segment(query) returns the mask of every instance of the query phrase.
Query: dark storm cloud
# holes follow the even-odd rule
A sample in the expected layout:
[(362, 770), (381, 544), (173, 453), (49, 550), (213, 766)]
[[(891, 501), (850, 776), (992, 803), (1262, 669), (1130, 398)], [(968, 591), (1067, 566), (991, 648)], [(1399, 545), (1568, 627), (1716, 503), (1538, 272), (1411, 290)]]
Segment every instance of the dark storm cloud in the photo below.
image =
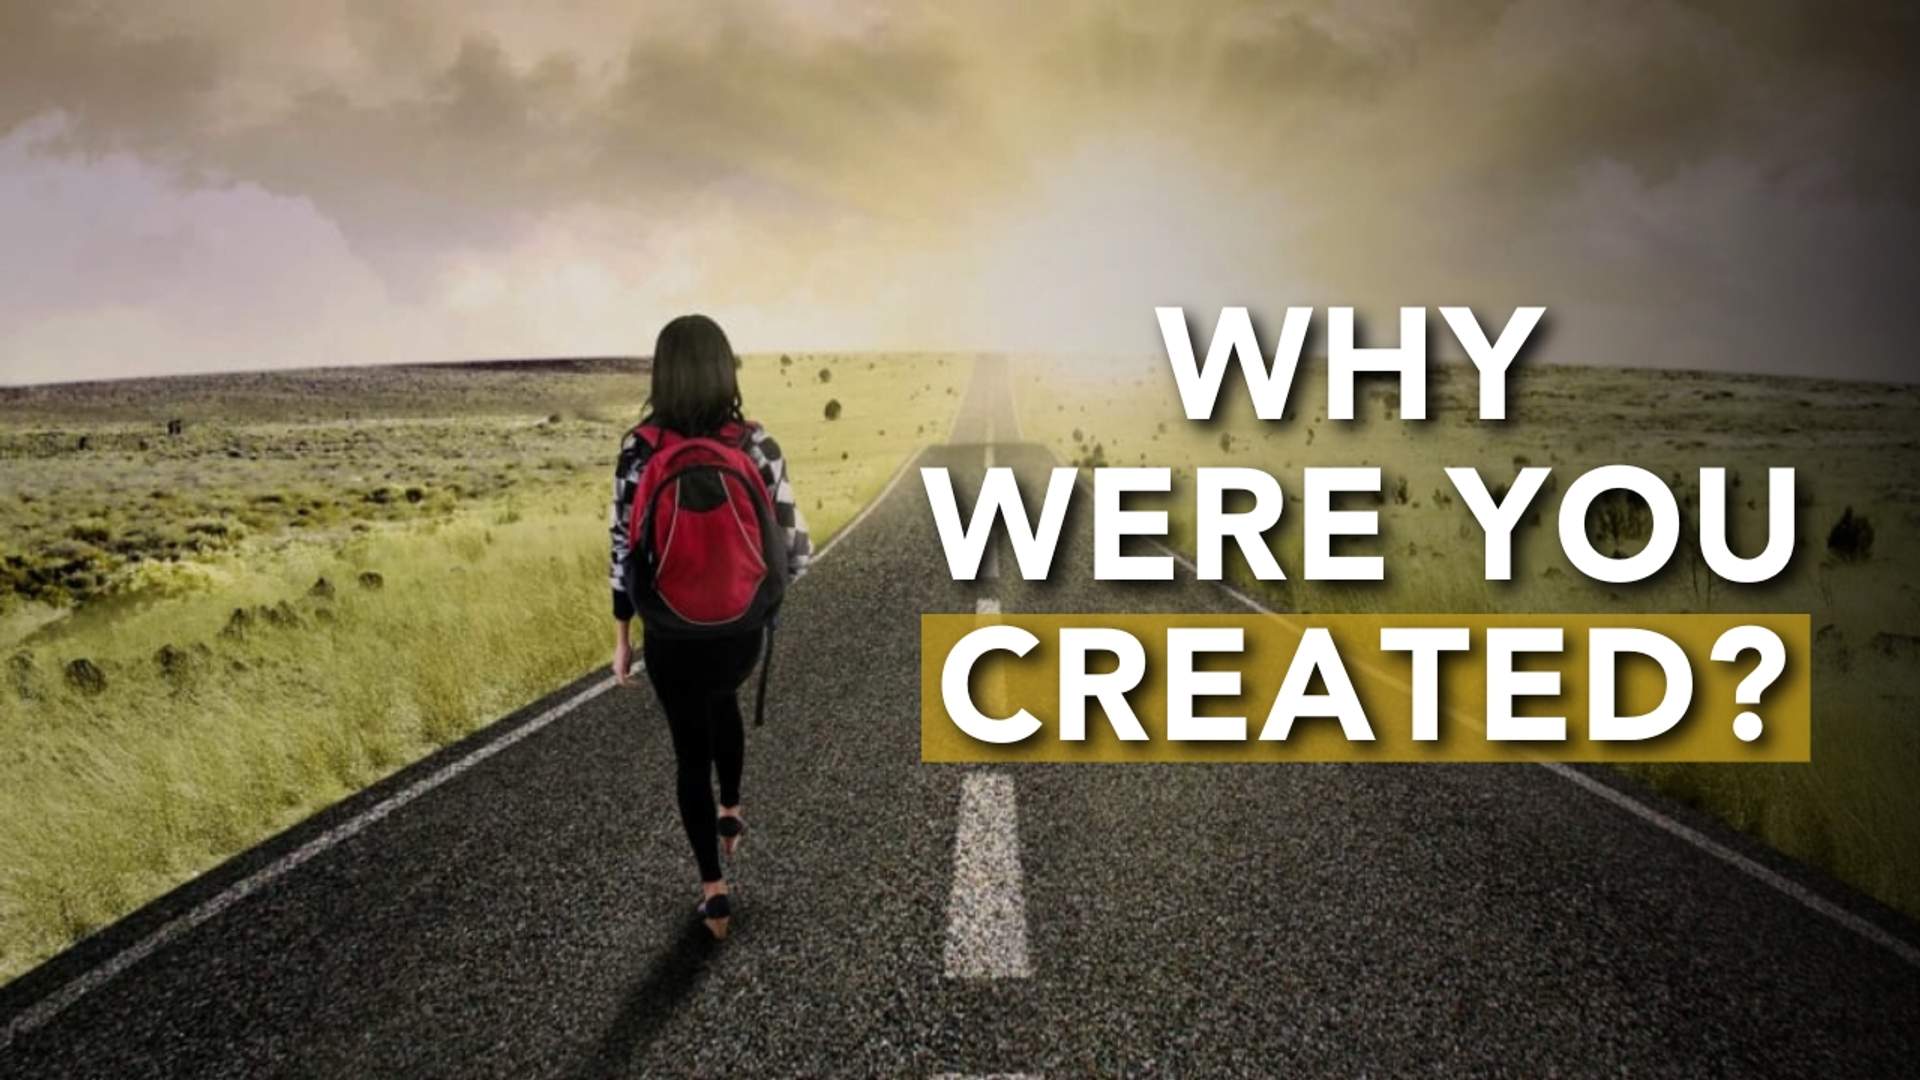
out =
[(744, 21), (727, 21), (702, 40), (647, 39), (635, 43), (590, 130), (592, 168), (601, 195), (617, 199), (629, 176), (647, 175), (664, 184), (700, 185), (746, 174), (835, 189), (858, 177), (862, 164), (886, 159), (904, 145), (937, 152), (941, 140), (960, 136), (966, 127), (965, 103), (959, 99), (960, 60), (948, 48), (921, 34), (887, 34), (795, 44)]
[(1305, 99), (1319, 103), (1366, 91), (1391, 72), (1385, 57), (1368, 54), (1336, 39), (1326, 28), (1302, 14), (1249, 2), (1180, 8), (1146, 4), (1106, 9), (1048, 27), (1043, 65), (1055, 68), (1097, 98), (1150, 108), (1158, 100), (1185, 101), (1199, 95), (1212, 107), (1237, 117), (1252, 116)]
[[(690, 34), (636, 37), (616, 71), (588, 73), (570, 52), (517, 61), (494, 36), (466, 34), (442, 63), (420, 53), (431, 39), (423, 27), (388, 14), (357, 26), (356, 43), (381, 62), (392, 91), (374, 96), (311, 78), (293, 82), (283, 101), (255, 101), (252, 115), (227, 123), (209, 106), (222, 67), (213, 40), (121, 41), (109, 25), (16, 20), (17, 51), (33, 52), (27, 38), (54, 38), (66, 66), (96, 79), (43, 77), (35, 92), (8, 103), (16, 120), (55, 108), (68, 114), (70, 141), (92, 147), (131, 146), (209, 176), (257, 183), (275, 192), (309, 199), (342, 224), (357, 246), (393, 274), (398, 288), (449, 250), (499, 243), (548, 210), (587, 202), (645, 208), (726, 183), (765, 201), (857, 199), (874, 170), (910, 150), (936, 157), (968, 128), (967, 111), (955, 103), (958, 58), (925, 35), (893, 32), (801, 39), (738, 17), (717, 17)], [(162, 92), (143, 98), (131, 73), (125, 86), (97, 85), (99, 72), (134, 54)]]
[(1501, 95), (1512, 105), (1505, 141), (1518, 152), (1533, 147), (1547, 160), (1564, 164), (1599, 158), (1625, 162), (1658, 179), (1686, 163), (1727, 155), (1748, 156), (1776, 171), (1818, 169), (1856, 195), (1913, 199), (1913, 140), (1894, 138), (1883, 122), (1916, 105), (1916, 81), (1898, 56), (1911, 57), (1920, 41), (1913, 12), (1867, 5), (1716, 3), (1678, 5), (1644, 2), (1606, 11), (1541, 8), (1536, 17), (1512, 20), (1524, 29), (1510, 49), (1546, 59), (1546, 64), (1519, 63), (1527, 78)]
[(856, 33), (819, 35), (730, 4), (657, 33), (636, 25), (620, 70), (589, 75), (569, 51), (518, 60), (488, 31), (463, 35), (450, 50), (422, 12), (399, 5), (353, 5), (344, 20), (354, 44), (396, 88), (374, 99), (315, 74), (237, 124), (224, 122), (211, 103), (244, 40), (182, 25), (126, 30), (118, 20), (25, 3), (0, 8), (0, 61), (9, 72), (0, 128), (59, 108), (82, 140), (152, 148), (315, 200), (355, 222), (390, 236), (396, 214), (422, 221), (491, 216), (584, 197), (633, 202), (742, 175), (835, 187), (834, 170), (853, 173), (900, 142), (977, 140), (987, 155), (1003, 148), (976, 115), (1009, 107), (997, 94), (1032, 96), (1029, 112), (1070, 130), (1088, 114), (1196, 105), (1259, 143), (1359, 121), (1398, 135), (1404, 154), (1379, 145), (1386, 170), (1425, 169), (1518, 194), (1564, 187), (1583, 162), (1621, 161), (1658, 180), (1688, 162), (1745, 154), (1779, 169), (1814, 169), (1845, 189), (1910, 199), (1917, 156), (1897, 124), (1919, 103), (1905, 65), (1917, 38), (1911, 13), (1868, 6), (1837, 14), (1824, 5), (1644, 2), (1629, 5), (1505, 4), (1416, 5), (1401, 20), (1355, 21), (1340, 4), (1289, 10), (1253, 3), (1076, 7), (981, 16), (989, 33), (972, 38), (937, 17), (902, 17)]
[(0, 132), (8, 131), (51, 109), (65, 112), (94, 140), (148, 142), (154, 133), (173, 135), (197, 125), (205, 117), (210, 93), (220, 82), (221, 64), (217, 49), (208, 40), (178, 33), (128, 34), (111, 19), (90, 9), (28, 0), (0, 2)]
[[(1854, 371), (1897, 375), (1910, 316), (1880, 309), (1914, 279), (1920, 152), (1905, 132), (1920, 105), (1911, 68), (1920, 20), (1902, 6), (1647, 0), (1599, 6), (1526, 0), (1392, 6), (1360, 3), (989, 3), (905, 8), (734, 2), (696, 7), (586, 0), (566, 17), (506, 2), (327, 0), (295, 7), (222, 0), (181, 8), (107, 2), (93, 7), (0, 3), (0, 134), (42, 124), (15, 156), (134, 153), (185, 189), (253, 186), (331, 225), (398, 304), (435, 305), (451, 271), (502, 268), (539, 235), (546, 257), (595, 260), (578, 235), (598, 231), (606, 254), (643, 248), (657, 230), (696, 220), (786, 258), (782, 272), (805, 273), (805, 253), (837, 244), (877, 267), (924, 257), (931, 304), (964, 264), (943, 267), (928, 253), (962, 245), (1003, 206), (1016, 217), (1081, 141), (1144, 132), (1193, 174), (1227, 176), (1246, 228), (1284, 231), (1286, 246), (1263, 271), (1297, 270), (1333, 299), (1557, 303), (1575, 327), (1634, 320), (1577, 317), (1581, 303), (1650, 322), (1632, 339), (1595, 334), (1572, 359), (1714, 364), (1714, 341), (1741, 341), (1726, 363), (1799, 368), (1821, 334), (1789, 313), (1809, 297), (1846, 317)], [(715, 280), (740, 280), (737, 263), (714, 262)], [(1166, 214), (1201, 213), (1169, 197)]]
[(407, 270), (416, 261), (432, 262), (444, 248), (460, 245), (486, 246), (510, 235), (530, 216), (580, 198), (588, 185), (581, 171), (588, 92), (573, 61), (557, 55), (517, 70), (496, 41), (468, 37), (445, 67), (421, 76), (417, 92), (397, 99), (365, 101), (333, 88), (300, 91), (273, 121), (209, 134), (196, 141), (198, 161), (277, 191), (308, 197), (338, 221), (367, 253), (393, 269)]

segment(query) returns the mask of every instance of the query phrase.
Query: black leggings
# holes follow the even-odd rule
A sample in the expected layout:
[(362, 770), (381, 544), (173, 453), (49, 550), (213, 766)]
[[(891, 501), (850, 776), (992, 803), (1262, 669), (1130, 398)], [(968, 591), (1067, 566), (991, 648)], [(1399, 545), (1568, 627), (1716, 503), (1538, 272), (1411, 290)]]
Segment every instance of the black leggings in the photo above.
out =
[(705, 883), (723, 878), (717, 847), (716, 808), (712, 786), (714, 770), (718, 771), (721, 806), (739, 805), (744, 755), (743, 724), (736, 693), (758, 659), (763, 639), (760, 630), (723, 638), (676, 640), (645, 635), (642, 646), (646, 669), (666, 716), (677, 763), (677, 796), (681, 817)]

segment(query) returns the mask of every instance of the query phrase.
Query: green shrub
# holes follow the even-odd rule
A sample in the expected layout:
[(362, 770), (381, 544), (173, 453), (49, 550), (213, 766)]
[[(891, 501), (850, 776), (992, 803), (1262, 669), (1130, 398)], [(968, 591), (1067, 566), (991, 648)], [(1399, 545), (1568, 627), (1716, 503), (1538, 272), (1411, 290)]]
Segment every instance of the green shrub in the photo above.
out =
[(108, 523), (97, 517), (73, 523), (68, 530), (68, 537), (93, 545), (106, 546), (112, 539), (112, 531)]
[(1875, 535), (1871, 521), (1865, 515), (1856, 515), (1849, 505), (1829, 533), (1827, 541), (1828, 550), (1842, 561), (1851, 562), (1865, 561), (1871, 554)]

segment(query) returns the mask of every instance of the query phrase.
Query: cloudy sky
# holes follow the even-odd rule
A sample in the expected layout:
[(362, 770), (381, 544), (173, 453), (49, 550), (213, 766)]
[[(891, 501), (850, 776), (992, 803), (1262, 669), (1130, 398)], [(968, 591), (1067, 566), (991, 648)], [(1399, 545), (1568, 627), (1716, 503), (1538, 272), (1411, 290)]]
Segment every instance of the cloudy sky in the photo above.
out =
[(1920, 26), (1894, 6), (1724, 2), (1515, 3), (943, 3), (398, 0), (0, 0), (0, 383), (205, 370), (501, 356), (646, 352), (661, 321), (686, 309), (715, 314), (744, 349), (1022, 348), (1156, 352), (1152, 305), (1356, 304), (1386, 328), (1395, 305), (1469, 304), (1497, 319), (1515, 304), (1547, 304), (1554, 323), (1543, 359), (1915, 380), (1920, 278), (1920, 80), (1910, 74)]

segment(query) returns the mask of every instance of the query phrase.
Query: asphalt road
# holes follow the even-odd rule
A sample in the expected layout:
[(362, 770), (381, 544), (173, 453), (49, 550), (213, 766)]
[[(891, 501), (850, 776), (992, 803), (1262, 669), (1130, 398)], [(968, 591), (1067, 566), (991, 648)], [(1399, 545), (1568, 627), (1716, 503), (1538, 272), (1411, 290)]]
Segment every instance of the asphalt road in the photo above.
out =
[[(691, 915), (695, 875), (674, 810), (667, 733), (648, 689), (593, 691), (597, 673), (243, 856), (0, 990), (0, 1076), (172, 1076), (919, 1075), (961, 1074), (1366, 1075), (1425, 1073), (1894, 1076), (1920, 1069), (1920, 966), (1764, 880), (1545, 769), (1532, 766), (1034, 766), (1010, 768), (1026, 957), (1023, 975), (950, 978), (945, 950), (965, 768), (918, 764), (918, 616), (973, 611), (984, 596), (1010, 611), (1233, 610), (1234, 600), (1198, 582), (1144, 588), (1092, 582), (1086, 517), (1073, 516), (1054, 582), (1025, 584), (1011, 571), (977, 585), (949, 581), (919, 479), (909, 473), (795, 590), (782, 627), (767, 727), (750, 731), (744, 806), (754, 829), (735, 870), (738, 916), (729, 942), (710, 946)], [(984, 361), (947, 444), (924, 452), (972, 489), (991, 439), (996, 462), (1031, 471), (1052, 464), (1044, 450), (1019, 442), (1002, 368)], [(1686, 812), (1634, 791), (1633, 796), (1907, 944), (1913, 925)], [(517, 740), (465, 768), (460, 763), (502, 739)]]

